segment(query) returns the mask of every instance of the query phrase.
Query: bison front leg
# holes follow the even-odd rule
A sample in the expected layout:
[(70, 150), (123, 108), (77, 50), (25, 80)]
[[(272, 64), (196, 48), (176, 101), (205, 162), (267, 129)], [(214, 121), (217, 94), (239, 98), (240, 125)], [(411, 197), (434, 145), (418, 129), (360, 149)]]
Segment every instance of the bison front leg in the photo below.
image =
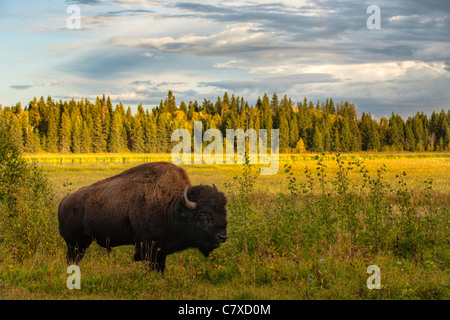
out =
[(162, 274), (165, 268), (166, 255), (162, 249), (156, 245), (155, 241), (150, 242), (141, 242), (140, 244), (136, 244), (135, 249), (134, 261), (144, 261), (147, 268), (151, 271), (160, 271)]

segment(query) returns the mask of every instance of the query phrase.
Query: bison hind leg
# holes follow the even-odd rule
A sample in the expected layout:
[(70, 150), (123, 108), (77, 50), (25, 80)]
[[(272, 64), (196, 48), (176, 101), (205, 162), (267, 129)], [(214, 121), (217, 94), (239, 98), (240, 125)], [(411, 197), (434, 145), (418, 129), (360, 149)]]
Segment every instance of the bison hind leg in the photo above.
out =
[(92, 238), (87, 236), (85, 237), (79, 241), (68, 241), (66, 240), (68, 250), (67, 251), (66, 257), (67, 261), (68, 264), (73, 263), (78, 264), (82, 259), (87, 249), (91, 243), (92, 242)]
[(162, 252), (161, 248), (157, 247), (155, 241), (152, 241), (152, 243), (146, 242), (136, 243), (135, 248), (134, 261), (143, 261), (146, 267), (150, 271), (158, 271), (162, 273), (164, 272), (165, 266), (166, 254)]

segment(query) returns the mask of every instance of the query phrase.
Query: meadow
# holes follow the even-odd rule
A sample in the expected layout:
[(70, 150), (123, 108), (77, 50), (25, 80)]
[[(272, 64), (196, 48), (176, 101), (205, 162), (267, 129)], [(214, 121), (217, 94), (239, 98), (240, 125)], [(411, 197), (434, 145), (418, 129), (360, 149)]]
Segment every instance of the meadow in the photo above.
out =
[[(449, 299), (450, 235), (449, 225), (450, 199), (450, 153), (400, 153), (396, 154), (362, 153), (358, 154), (326, 154), (280, 155), (279, 173), (271, 177), (258, 175), (259, 165), (183, 165), (189, 174), (193, 184), (214, 184), (228, 196), (228, 240), (206, 260), (198, 250), (191, 249), (168, 256), (165, 275), (148, 272), (141, 263), (132, 262), (134, 248), (130, 246), (115, 248), (109, 254), (93, 242), (81, 264), (81, 290), (69, 290), (66, 285), (65, 243), (59, 235), (56, 216), (57, 205), (64, 196), (82, 187), (119, 173), (140, 163), (150, 161), (171, 161), (168, 154), (23, 155), (25, 160), (34, 164), (48, 181), (48, 203), (17, 202), (22, 212), (32, 212), (22, 218), (19, 212), (13, 223), (3, 221), (4, 234), (0, 236), (0, 298), (7, 299), (295, 299)], [(381, 290), (367, 289), (367, 268), (375, 264), (381, 269)], [(51, 208), (44, 212), (40, 206)]]

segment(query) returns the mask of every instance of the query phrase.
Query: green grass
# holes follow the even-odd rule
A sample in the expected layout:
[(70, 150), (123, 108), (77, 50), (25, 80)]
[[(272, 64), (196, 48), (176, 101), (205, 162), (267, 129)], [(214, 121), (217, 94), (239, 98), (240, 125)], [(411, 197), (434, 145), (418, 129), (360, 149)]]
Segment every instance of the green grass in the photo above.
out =
[[(100, 155), (96, 154), (82, 155), (62, 155), (44, 154), (42, 155), (24, 155), (27, 161), (34, 162), (41, 167), (57, 191), (61, 193), (76, 190), (83, 186), (89, 185), (100, 180), (114, 175), (143, 162), (150, 161), (170, 161), (170, 154), (143, 155), (139, 154), (118, 154), (113, 157), (108, 154)], [(396, 175), (406, 170), (409, 175), (410, 183), (416, 186), (421, 186), (422, 182), (428, 179), (433, 179), (435, 192), (445, 196), (450, 194), (450, 181), (447, 177), (450, 170), (450, 154), (444, 153), (434, 153), (416, 154), (412, 153), (396, 154), (381, 154), (343, 154), (343, 159), (351, 161), (362, 159), (370, 172), (374, 172), (383, 164), (387, 165), (386, 179), (393, 183)], [(280, 192), (286, 192), (287, 182), (283, 170), (283, 163), (289, 163), (292, 167), (292, 171), (300, 182), (305, 182), (306, 178), (304, 172), (305, 166), (314, 170), (316, 162), (315, 155), (309, 154), (307, 155), (280, 155), (280, 162), (278, 174), (271, 176), (260, 176), (255, 187), (257, 191), (273, 194)], [(219, 187), (226, 183), (232, 183), (235, 177), (241, 173), (242, 166), (234, 164), (228, 165), (208, 165), (204, 164), (198, 165), (182, 165), (188, 172), (193, 184), (214, 184)], [(332, 171), (337, 168), (333, 155), (327, 155), (324, 164)], [(302, 157), (294, 161), (291, 157)]]
[[(206, 259), (196, 250), (192, 249), (168, 256), (166, 274), (148, 273), (141, 263), (132, 262), (133, 246), (115, 247), (110, 255), (96, 244), (92, 244), (81, 264), (81, 290), (69, 290), (66, 286), (65, 244), (59, 236), (55, 222), (53, 233), (42, 237), (55, 237), (56, 245), (50, 249), (43, 245), (20, 261), (10, 254), (6, 243), (0, 243), (0, 298), (7, 299), (449, 299), (449, 269), (450, 265), (448, 221), (450, 187), (449, 183), (450, 159), (447, 154), (376, 154), (343, 155), (345, 163), (362, 159), (372, 178), (383, 163), (388, 167), (382, 177), (395, 189), (382, 199), (391, 204), (394, 219), (409, 218), (403, 212), (414, 211), (418, 217), (432, 213), (442, 222), (432, 235), (439, 239), (431, 244), (424, 239), (411, 238), (421, 246), (410, 254), (394, 247), (394, 239), (376, 251), (362, 229), (352, 235), (346, 222), (359, 223), (372, 208), (355, 200), (367, 199), (369, 190), (353, 188), (361, 185), (363, 177), (356, 167), (350, 171), (348, 185), (355, 199), (338, 192), (336, 176), (339, 168), (332, 155), (327, 155), (321, 163), (326, 167), (322, 174), (314, 155), (282, 155), (278, 174), (274, 176), (258, 176), (254, 170), (249, 176), (257, 178), (252, 186), (244, 178), (242, 165), (184, 165), (194, 184), (214, 184), (227, 193), (229, 200), (229, 240)], [(83, 162), (77, 160), (79, 155), (54, 156), (50, 155), (26, 156), (31, 161), (37, 162), (49, 179), (54, 191), (54, 219), (56, 219), (56, 205), (66, 194), (132, 167), (141, 161), (171, 160), (164, 156), (124, 155), (112, 157), (108, 155), (87, 155)], [(368, 265), (378, 265), (381, 270), (381, 290), (369, 290), (366, 286)], [(412, 200), (403, 204), (397, 199), (398, 181), (402, 176), (413, 193)], [(293, 197), (290, 187), (294, 185), (303, 192), (313, 177), (315, 190)], [(433, 179), (431, 201), (424, 189), (424, 181)], [(356, 221), (346, 220), (345, 207), (354, 208)], [(395, 231), (386, 230), (387, 242)], [(296, 182), (288, 183), (289, 172)], [(305, 175), (305, 168), (310, 169), (310, 179)], [(284, 164), (292, 166), (286, 174)], [(324, 182), (323, 194), (320, 177)], [(398, 225), (390, 222), (389, 227)]]

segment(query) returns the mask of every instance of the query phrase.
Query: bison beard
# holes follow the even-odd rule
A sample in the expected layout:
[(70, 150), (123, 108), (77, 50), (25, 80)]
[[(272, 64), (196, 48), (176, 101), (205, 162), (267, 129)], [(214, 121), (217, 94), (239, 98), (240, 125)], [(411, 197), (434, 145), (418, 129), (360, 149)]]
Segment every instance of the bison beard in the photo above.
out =
[(155, 162), (141, 165), (127, 170), (120, 174), (80, 189), (62, 200), (58, 209), (59, 230), (67, 245), (67, 263), (78, 263), (93, 240), (110, 251), (111, 247), (123, 245), (135, 245), (134, 261), (145, 261), (150, 269), (164, 271), (166, 255), (189, 248), (198, 248), (206, 257), (222, 243), (226, 241), (227, 235), (226, 205), (227, 201), (225, 195), (214, 187), (202, 185), (191, 187), (190, 179), (184, 169), (173, 164), (165, 162)]

